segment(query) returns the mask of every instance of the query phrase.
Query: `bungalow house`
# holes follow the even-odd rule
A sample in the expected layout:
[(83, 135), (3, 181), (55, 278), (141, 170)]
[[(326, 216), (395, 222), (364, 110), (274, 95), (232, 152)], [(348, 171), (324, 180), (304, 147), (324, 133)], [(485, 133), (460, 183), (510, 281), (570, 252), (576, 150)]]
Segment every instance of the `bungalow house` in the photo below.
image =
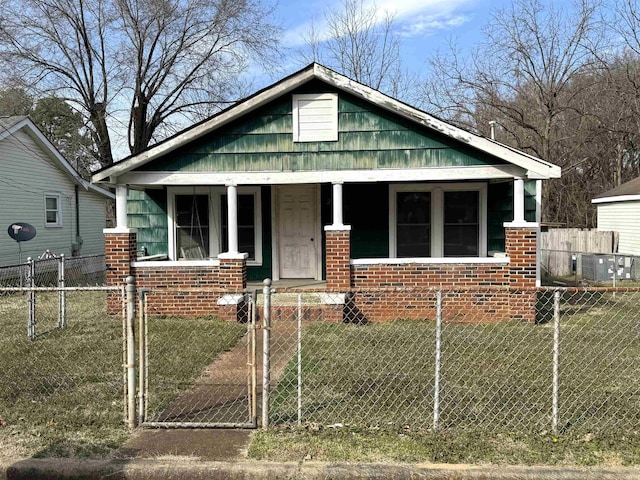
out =
[[(247, 281), (298, 279), (323, 281), (325, 290), (356, 302), (355, 291), (385, 287), (404, 288), (453, 287), (460, 288), (501, 287), (505, 292), (537, 286), (537, 244), (542, 180), (561, 176), (559, 167), (489, 139), (470, 133), (314, 63), (210, 118), (95, 174), (92, 181), (116, 188), (117, 227), (105, 231), (111, 283), (121, 282), (126, 275), (135, 275), (138, 285), (156, 290), (149, 307), (157, 313), (214, 314), (233, 318)], [(484, 307), (487, 315), (533, 319), (533, 300), (506, 294), (501, 301)], [(382, 319), (386, 314), (371, 301), (358, 307), (370, 319)], [(207, 297), (201, 287), (226, 291), (228, 295)]]
[[(22, 116), (0, 117), (0, 220), (0, 225), (4, 230), (0, 235), (0, 265), (14, 265), (19, 263), (21, 256), (23, 263), (28, 257), (37, 258), (48, 250), (56, 255), (77, 256), (103, 255), (105, 250), (103, 230), (106, 225), (106, 204), (115, 198), (112, 193), (83, 179), (73, 167), (28, 117)], [(9, 228), (20, 223), (27, 223), (35, 228), (36, 236), (30, 240), (19, 244), (7, 234)]]

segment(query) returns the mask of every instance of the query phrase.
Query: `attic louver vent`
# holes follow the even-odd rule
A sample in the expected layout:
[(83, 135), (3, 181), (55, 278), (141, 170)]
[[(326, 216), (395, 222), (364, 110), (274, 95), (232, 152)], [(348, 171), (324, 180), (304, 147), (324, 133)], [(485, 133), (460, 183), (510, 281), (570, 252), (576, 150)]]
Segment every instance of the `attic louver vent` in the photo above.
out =
[(324, 93), (322, 94), (313, 94), (293, 95), (293, 138), (294, 142), (338, 141), (338, 99), (337, 94), (331, 93)]

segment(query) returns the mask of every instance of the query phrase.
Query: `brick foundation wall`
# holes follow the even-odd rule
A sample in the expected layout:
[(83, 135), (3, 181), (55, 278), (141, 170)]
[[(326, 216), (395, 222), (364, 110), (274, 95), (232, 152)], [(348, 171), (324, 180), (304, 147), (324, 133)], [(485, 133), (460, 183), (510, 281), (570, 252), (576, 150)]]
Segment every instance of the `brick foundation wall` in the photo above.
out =
[[(443, 289), (443, 320), (476, 323), (501, 321), (510, 319), (509, 300), (509, 267), (507, 263), (492, 264), (396, 264), (352, 265), (352, 284), (354, 289), (345, 309), (346, 314), (345, 321), (362, 322), (375, 322), (399, 319), (435, 319), (436, 311), (436, 290)], [(396, 291), (388, 287), (397, 287)]]
[(222, 296), (219, 281), (219, 268), (216, 264), (209, 267), (178, 266), (164, 267), (141, 267), (136, 270), (137, 288), (147, 288), (151, 290), (147, 296), (148, 314), (153, 315), (180, 315), (189, 316), (218, 315), (218, 299)]
[(327, 291), (343, 292), (351, 288), (350, 263), (350, 230), (336, 230), (326, 229), (326, 285)]

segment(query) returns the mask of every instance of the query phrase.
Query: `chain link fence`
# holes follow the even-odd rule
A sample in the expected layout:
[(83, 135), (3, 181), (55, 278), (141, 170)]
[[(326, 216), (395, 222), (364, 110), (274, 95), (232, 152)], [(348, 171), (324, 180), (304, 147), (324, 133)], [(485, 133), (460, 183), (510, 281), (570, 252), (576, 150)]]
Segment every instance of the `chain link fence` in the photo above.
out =
[(125, 414), (123, 408), (124, 388), (123, 349), (123, 315), (107, 315), (105, 305), (107, 292), (121, 296), (124, 308), (123, 289), (110, 287), (79, 288), (75, 287), (0, 287), (0, 365), (0, 449), (18, 454), (31, 454), (35, 451), (44, 454), (62, 455), (83, 452), (91, 455), (95, 450), (84, 451), (97, 445), (108, 450), (109, 432), (123, 430)]
[(98, 255), (79, 257), (67, 257), (63, 255), (57, 256), (47, 251), (39, 259), (31, 259), (22, 264), (0, 266), (0, 288), (5, 287), (74, 287), (104, 285), (106, 277), (105, 255)]
[(636, 380), (640, 372), (640, 289), (544, 289), (512, 293), (536, 301), (535, 321), (514, 320), (499, 310), (504, 300), (504, 291), (480, 290), (474, 291), (446, 290), (411, 290), (351, 292), (359, 301), (350, 303), (348, 296), (318, 292), (280, 293), (272, 294), (271, 323), (271, 356), (289, 358), (280, 371), (271, 371), (270, 424), (335, 425), (375, 428), (392, 427), (416, 429), (479, 429), (484, 431), (559, 432), (631, 431), (640, 428), (640, 386)]

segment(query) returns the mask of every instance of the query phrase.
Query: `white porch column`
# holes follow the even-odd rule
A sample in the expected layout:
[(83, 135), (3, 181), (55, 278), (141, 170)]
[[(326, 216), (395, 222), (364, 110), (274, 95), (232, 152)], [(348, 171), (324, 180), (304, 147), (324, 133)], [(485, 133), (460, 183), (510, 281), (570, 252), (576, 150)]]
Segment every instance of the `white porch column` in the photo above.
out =
[(333, 183), (333, 197), (332, 195), (333, 203), (333, 225), (334, 227), (343, 225), (343, 187), (342, 183), (337, 183)]
[(513, 223), (518, 224), (525, 223), (525, 218), (524, 213), (525, 213), (524, 190), (524, 182), (523, 178), (516, 177), (514, 180), (514, 190), (513, 194), (514, 198), (514, 214)]
[(127, 229), (127, 186), (119, 184), (116, 187), (116, 228), (121, 229)]
[(238, 253), (238, 219), (237, 215), (238, 211), (237, 204), (237, 185), (227, 185), (228, 232), (228, 253)]

